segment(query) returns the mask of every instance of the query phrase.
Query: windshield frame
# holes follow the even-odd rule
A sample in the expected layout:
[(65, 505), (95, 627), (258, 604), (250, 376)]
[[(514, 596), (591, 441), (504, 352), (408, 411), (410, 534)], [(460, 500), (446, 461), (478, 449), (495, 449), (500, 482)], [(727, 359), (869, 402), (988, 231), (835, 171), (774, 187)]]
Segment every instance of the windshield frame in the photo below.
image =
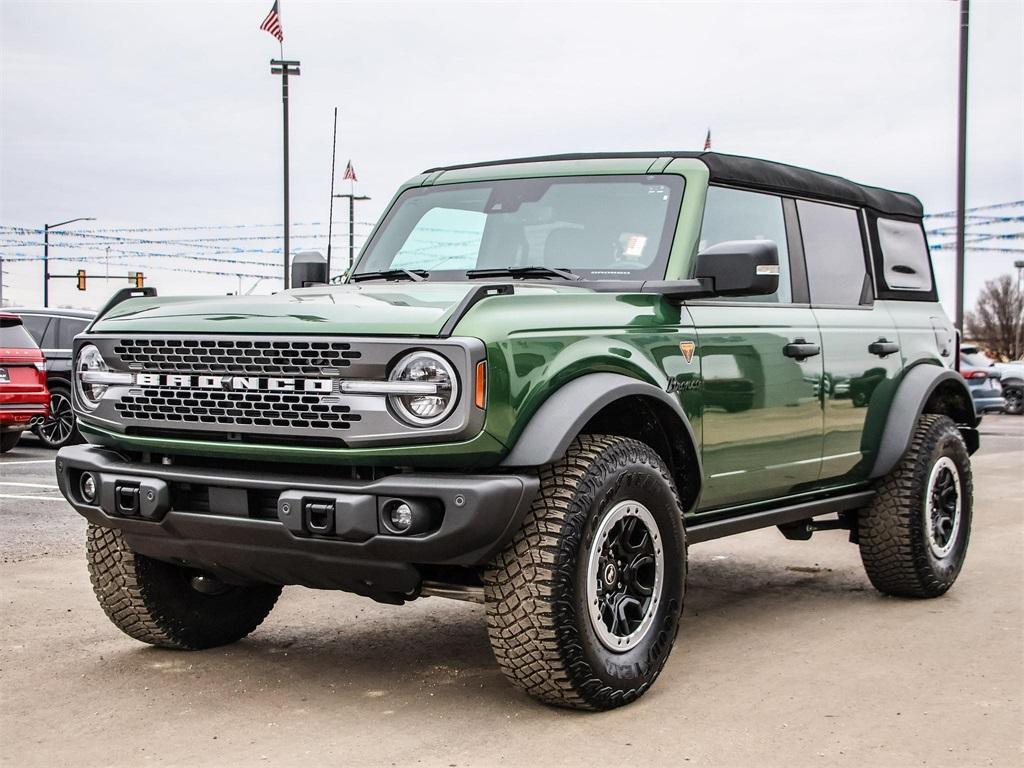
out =
[[(542, 174), (520, 177), (503, 177), (406, 187), (396, 196), (362, 248), (345, 281), (355, 283), (359, 275), (382, 271), (369, 263), (382, 235), (392, 223), (402, 204), (413, 197), (420, 197), (458, 187), (463, 189), (486, 188), (505, 182), (518, 182), (535, 180), (563, 184), (588, 183), (606, 181), (661, 183), (669, 187), (670, 196), (661, 229), (657, 252), (646, 268), (633, 270), (585, 269), (574, 268), (570, 271), (587, 281), (638, 282), (664, 279), (672, 255), (688, 181), (684, 175), (672, 173), (623, 173), (606, 172), (589, 174)], [(424, 279), (433, 282), (479, 282), (468, 275), (474, 269), (434, 269)], [(537, 280), (562, 279), (554, 275), (548, 276), (515, 278), (511, 275), (499, 279)], [(523, 266), (544, 266), (531, 264)]]

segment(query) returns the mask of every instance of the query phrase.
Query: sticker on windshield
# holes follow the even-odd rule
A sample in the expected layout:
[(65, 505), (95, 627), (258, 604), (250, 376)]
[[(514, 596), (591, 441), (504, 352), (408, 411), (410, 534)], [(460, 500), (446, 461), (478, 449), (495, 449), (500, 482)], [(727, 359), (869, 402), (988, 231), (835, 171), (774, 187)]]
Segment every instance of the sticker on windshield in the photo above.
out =
[(642, 256), (648, 239), (645, 235), (627, 233), (625, 236), (626, 240), (626, 244), (623, 251), (623, 256), (630, 257), (638, 257)]

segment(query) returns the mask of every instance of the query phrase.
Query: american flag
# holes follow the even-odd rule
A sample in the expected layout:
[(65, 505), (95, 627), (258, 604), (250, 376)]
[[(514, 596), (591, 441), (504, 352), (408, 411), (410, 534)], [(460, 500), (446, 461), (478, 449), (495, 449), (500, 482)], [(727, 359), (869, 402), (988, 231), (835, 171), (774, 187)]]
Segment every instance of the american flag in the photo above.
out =
[(711, 150), (712, 146), (711, 139), (711, 134), (710, 129), (708, 129), (704, 145), (704, 150), (707, 151)]
[(352, 165), (351, 161), (349, 160), (346, 166), (346, 168), (343, 176), (343, 180), (358, 181), (356, 174)]
[(283, 29), (279, 13), (277, 0), (275, 1), (270, 11), (261, 25), (260, 29), (268, 32), (280, 42), (283, 43)]

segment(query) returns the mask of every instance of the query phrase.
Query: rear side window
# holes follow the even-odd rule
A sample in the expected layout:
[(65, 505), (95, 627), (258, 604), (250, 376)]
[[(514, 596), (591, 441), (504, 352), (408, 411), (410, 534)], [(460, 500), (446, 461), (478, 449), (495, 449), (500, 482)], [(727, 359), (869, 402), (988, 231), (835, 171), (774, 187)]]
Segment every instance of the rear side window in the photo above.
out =
[(3, 318), (0, 322), (0, 348), (17, 349), (33, 349), (37, 347), (36, 343), (24, 327), (21, 322)]
[(42, 341), (48, 325), (51, 321), (50, 317), (43, 315), (30, 315), (26, 314), (21, 316), (25, 328), (31, 335), (38, 345), (42, 346)]
[(875, 221), (881, 262), (880, 267), (881, 278), (885, 289), (893, 291), (932, 292), (933, 284), (929, 254), (923, 230), (919, 222), (915, 222), (877, 217)]
[(745, 297), (729, 297), (728, 301), (743, 301), (791, 303), (792, 299), (789, 260), (784, 214), (781, 198), (773, 195), (713, 186), (708, 189), (699, 247), (701, 251), (722, 242), (740, 240), (771, 240), (778, 246), (780, 272), (779, 287), (776, 293), (769, 295)]
[(61, 318), (57, 338), (57, 349), (72, 349), (74, 337), (78, 334), (83, 332), (88, 325), (88, 321), (72, 318)]
[(797, 206), (807, 268), (810, 297), (813, 304), (822, 305), (856, 306), (865, 303), (870, 303), (871, 295), (859, 218), (857, 210), (833, 205), (797, 200)]

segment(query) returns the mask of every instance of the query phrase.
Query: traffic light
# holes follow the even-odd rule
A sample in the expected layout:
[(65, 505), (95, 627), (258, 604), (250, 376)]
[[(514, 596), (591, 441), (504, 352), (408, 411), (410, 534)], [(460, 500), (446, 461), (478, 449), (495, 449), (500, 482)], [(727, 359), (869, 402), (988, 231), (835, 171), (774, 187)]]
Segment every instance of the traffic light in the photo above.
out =
[(76, 274), (77, 282), (77, 289), (80, 291), (86, 291), (86, 271), (83, 269), (79, 269)]
[(132, 279), (136, 288), (140, 288), (143, 287), (144, 281), (144, 272), (134, 272)]

